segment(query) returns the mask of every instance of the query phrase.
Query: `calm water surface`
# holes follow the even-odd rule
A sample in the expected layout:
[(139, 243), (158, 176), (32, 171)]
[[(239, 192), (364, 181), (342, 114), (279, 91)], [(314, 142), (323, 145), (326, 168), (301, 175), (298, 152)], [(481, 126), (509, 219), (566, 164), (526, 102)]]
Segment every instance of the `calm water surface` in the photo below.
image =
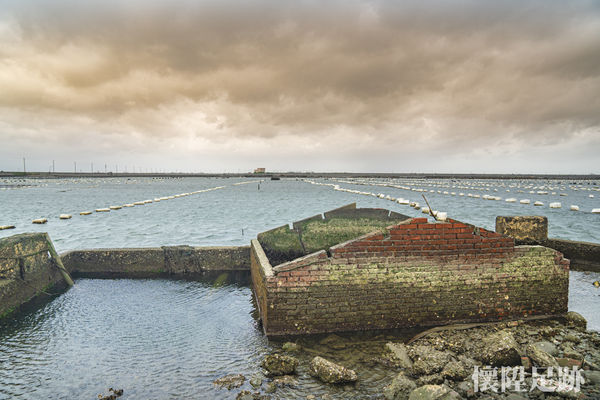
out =
[[(246, 284), (231, 282), (222, 285), (211, 282), (168, 280), (95, 280), (81, 279), (71, 290), (29, 307), (26, 311), (0, 322), (0, 399), (25, 398), (93, 399), (109, 387), (124, 388), (128, 399), (156, 399), (233, 398), (235, 393), (213, 388), (212, 380), (229, 373), (241, 373), (249, 377), (259, 370), (260, 357), (280, 347), (279, 343), (266, 341), (257, 323), (250, 289)], [(383, 199), (334, 190), (333, 186), (311, 184), (298, 180), (265, 181), (260, 183), (252, 179), (223, 179), (189, 178), (183, 179), (116, 178), (110, 179), (24, 180), (0, 180), (0, 225), (16, 225), (18, 229), (0, 232), (0, 238), (21, 232), (48, 231), (59, 252), (82, 248), (137, 247), (184, 244), (195, 245), (245, 245), (261, 231), (353, 202), (359, 206), (388, 208), (412, 216), (425, 216), (418, 210)], [(424, 203), (418, 188), (424, 191), (433, 208), (448, 212), (448, 216), (493, 230), (496, 215), (547, 215), (551, 237), (600, 242), (600, 215), (590, 214), (591, 208), (600, 208), (597, 183), (561, 181), (466, 181), (376, 180), (355, 182), (316, 180), (344, 188), (377, 193)], [(343, 350), (336, 350), (319, 343), (323, 337), (303, 338), (301, 343), (311, 352), (322, 354), (358, 370), (361, 379), (359, 388), (322, 386), (308, 376), (301, 365), (298, 388), (279, 388), (274, 398), (305, 398), (307, 394), (331, 393), (337, 398), (368, 398), (368, 393), (378, 392), (390, 380), (389, 371), (373, 366), (366, 360), (381, 351), (384, 342), (402, 336), (348, 335)], [(600, 291), (591, 285), (600, 275), (572, 271), (571, 275), (569, 308), (583, 313), (592, 329), (600, 330)], [(78, 212), (222, 186), (220, 189), (110, 212), (81, 216)], [(503, 200), (493, 201), (468, 197), (466, 193), (499, 196)], [(47, 225), (31, 225), (31, 219), (48, 217)], [(548, 204), (560, 200), (562, 209), (549, 209)], [(74, 214), (71, 220), (58, 220), (58, 214)], [(411, 189), (387, 188), (380, 183), (397, 185)], [(568, 211), (571, 204), (580, 206), (581, 212)], [(518, 204), (518, 199), (531, 199), (531, 205)], [(517, 197), (517, 203), (505, 203), (507, 197)], [(533, 207), (533, 201), (543, 201), (544, 207)]]

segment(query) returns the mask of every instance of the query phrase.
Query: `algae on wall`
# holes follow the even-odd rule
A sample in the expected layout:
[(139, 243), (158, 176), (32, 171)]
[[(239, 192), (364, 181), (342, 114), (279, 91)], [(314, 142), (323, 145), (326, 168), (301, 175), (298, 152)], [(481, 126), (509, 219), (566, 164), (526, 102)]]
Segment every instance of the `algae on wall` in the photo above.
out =
[(332, 216), (326, 219), (310, 218), (306, 220), (294, 223), (294, 229), (290, 229), (287, 225), (259, 234), (258, 239), (272, 265), (275, 266), (321, 250), (326, 250), (335, 245), (375, 231), (385, 232), (387, 226), (398, 224), (407, 218), (403, 216), (399, 218), (384, 218), (366, 217), (357, 212), (355, 216), (348, 214), (341, 216)]

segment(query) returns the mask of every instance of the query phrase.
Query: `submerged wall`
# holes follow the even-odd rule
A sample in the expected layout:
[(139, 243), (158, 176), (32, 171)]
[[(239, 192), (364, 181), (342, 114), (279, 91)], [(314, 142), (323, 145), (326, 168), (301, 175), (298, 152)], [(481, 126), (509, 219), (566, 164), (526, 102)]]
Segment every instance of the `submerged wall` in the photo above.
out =
[(0, 316), (5, 315), (36, 296), (56, 285), (64, 282), (62, 276), (50, 255), (46, 233), (24, 233), (0, 239)]
[(212, 272), (243, 271), (250, 271), (250, 246), (228, 247), (202, 247), (180, 246), (166, 246), (160, 248), (104, 249), (82, 250), (71, 251), (61, 255), (63, 265), (77, 277), (146, 277), (162, 275), (174, 275), (178, 276), (191, 275), (200, 275)]
[(488, 321), (529, 316), (562, 314), (567, 311), (569, 261), (555, 250), (538, 246), (516, 246), (512, 238), (456, 221), (428, 223), (426, 218), (413, 218), (379, 232), (369, 234), (274, 267), (269, 262), (257, 240), (252, 241), (252, 281), (265, 333), (271, 336), (279, 335), (439, 325), (461, 322)]

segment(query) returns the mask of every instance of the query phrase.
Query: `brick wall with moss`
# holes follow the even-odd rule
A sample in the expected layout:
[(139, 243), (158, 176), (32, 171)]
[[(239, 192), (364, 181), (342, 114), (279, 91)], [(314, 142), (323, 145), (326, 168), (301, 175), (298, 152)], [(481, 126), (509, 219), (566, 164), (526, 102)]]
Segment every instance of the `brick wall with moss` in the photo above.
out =
[(428, 223), (426, 218), (414, 218), (379, 232), (366, 235), (329, 248), (329, 255), (325, 250), (273, 267), (271, 276), (262, 275), (262, 291), (256, 295), (267, 313), (262, 313), (263, 327), (268, 335), (278, 335), (439, 325), (460, 322), (490, 321), (536, 315), (560, 314), (567, 311), (569, 261), (552, 249), (536, 246), (515, 246), (512, 238), (456, 221)]

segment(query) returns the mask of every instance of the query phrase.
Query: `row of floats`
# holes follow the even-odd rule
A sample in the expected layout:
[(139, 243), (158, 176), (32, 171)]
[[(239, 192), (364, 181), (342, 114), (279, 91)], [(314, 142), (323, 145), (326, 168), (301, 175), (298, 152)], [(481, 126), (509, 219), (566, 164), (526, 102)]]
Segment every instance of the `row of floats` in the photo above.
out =
[[(97, 213), (104, 213), (117, 210), (124, 208), (128, 208), (164, 201), (185, 197), (201, 193), (208, 192), (225, 188), (225, 186), (220, 186), (212, 188), (191, 192), (183, 193), (174, 195), (151, 199), (140, 201), (136, 201), (132, 203), (127, 203), (123, 205), (115, 205), (104, 208), (100, 208), (93, 210)], [(32, 220), (32, 224), (46, 224), (49, 220), (46, 218), (40, 218)], [(58, 218), (61, 220), (68, 220), (72, 218), (72, 214), (60, 214)], [(0, 226), (0, 230), (10, 229), (14, 229), (15, 225), (4, 225)], [(90, 211), (83, 211), (78, 214), (82, 216), (90, 215), (94, 212)]]
[[(484, 195), (460, 192), (459, 193), (446, 191), (418, 188), (387, 183), (374, 182), (366, 183), (366, 182), (342, 180), (335, 180), (339, 183), (354, 184), (352, 185), (381, 186), (426, 193), (436, 193), (446, 195), (476, 198), (480, 198), (484, 200), (499, 201), (503, 199), (499, 196), (484, 194)], [(505, 202), (510, 203), (517, 203), (527, 205), (531, 204), (531, 199), (523, 199), (519, 200), (516, 198), (505, 198)], [(371, 194), (373, 193), (355, 190), (339, 188), (339, 185), (332, 185), (338, 187), (338, 190), (361, 194)], [(549, 202), (549, 208), (556, 209), (562, 208), (562, 202)], [(570, 205), (569, 209), (572, 211), (580, 211), (580, 207), (577, 205)], [(535, 206), (544, 206), (545, 204), (541, 201), (536, 201), (532, 203)], [(590, 213), (600, 214), (600, 208), (593, 208)], [(539, 191), (535, 192), (531, 191), (531, 193), (544, 194), (548, 194), (548, 191)], [(590, 194), (588, 198), (594, 198), (594, 194)], [(561, 196), (566, 196), (566, 194), (560, 193)], [(333, 184), (324, 184), (328, 186)], [(555, 192), (551, 194), (556, 194)]]

